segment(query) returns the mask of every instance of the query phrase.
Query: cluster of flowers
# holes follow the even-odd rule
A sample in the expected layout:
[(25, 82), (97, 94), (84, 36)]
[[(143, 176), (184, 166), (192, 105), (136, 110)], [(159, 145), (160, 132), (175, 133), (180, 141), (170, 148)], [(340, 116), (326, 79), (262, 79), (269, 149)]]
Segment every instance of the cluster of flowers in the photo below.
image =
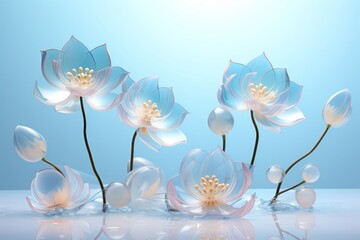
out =
[[(184, 157), (178, 174), (167, 182), (161, 169), (146, 159), (134, 157), (134, 145), (137, 137), (150, 148), (157, 151), (163, 146), (172, 146), (186, 142), (186, 136), (178, 129), (189, 112), (175, 101), (172, 88), (159, 87), (157, 76), (147, 77), (135, 82), (129, 77), (129, 73), (122, 68), (111, 66), (111, 60), (105, 44), (90, 51), (76, 38), (72, 37), (61, 50), (52, 50), (42, 51), (42, 73), (49, 86), (45, 88), (36, 83), (34, 89), (34, 96), (42, 102), (55, 107), (56, 112), (71, 113), (81, 109), (84, 123), (84, 139), (92, 168), (102, 190), (103, 212), (108, 204), (113, 208), (150, 209), (155, 207), (184, 212), (196, 215), (218, 215), (232, 217), (238, 217), (247, 214), (254, 206), (256, 194), (244, 196), (251, 184), (259, 134), (256, 122), (268, 128), (278, 132), (282, 126), (289, 126), (297, 123), (304, 119), (304, 115), (296, 106), (300, 99), (302, 86), (290, 81), (286, 69), (274, 69), (263, 53), (246, 65), (231, 62), (223, 75), (223, 82), (218, 91), (218, 98), (221, 108), (214, 109), (209, 115), (208, 124), (211, 130), (223, 138), (223, 148), (217, 148), (210, 152), (202, 150), (192, 150)], [(34, 162), (41, 160), (51, 165), (53, 169), (46, 169), (37, 173), (31, 185), (31, 196), (27, 199), (30, 207), (36, 211), (49, 214), (58, 214), (77, 210), (89, 201), (90, 189), (89, 184), (84, 183), (79, 173), (67, 166), (64, 167), (65, 172), (45, 158), (46, 142), (40, 134), (28, 127), (19, 126), (15, 129), (14, 142), (18, 154), (27, 161)], [(104, 186), (96, 169), (87, 138), (84, 99), (94, 110), (103, 111), (116, 107), (120, 119), (126, 124), (136, 129), (132, 138), (131, 153), (127, 176), (124, 182), (114, 182)], [(250, 165), (233, 161), (225, 151), (226, 135), (233, 127), (234, 119), (230, 111), (244, 111), (249, 110), (257, 135), (252, 158)], [(343, 90), (332, 97), (324, 107), (323, 115), (328, 127), (340, 125), (347, 121), (351, 113), (351, 98), (347, 90)], [(279, 171), (268, 171), (269, 180), (276, 179)], [(123, 90), (118, 95), (113, 91), (119, 87)], [(276, 183), (281, 183), (286, 172), (282, 176)]]

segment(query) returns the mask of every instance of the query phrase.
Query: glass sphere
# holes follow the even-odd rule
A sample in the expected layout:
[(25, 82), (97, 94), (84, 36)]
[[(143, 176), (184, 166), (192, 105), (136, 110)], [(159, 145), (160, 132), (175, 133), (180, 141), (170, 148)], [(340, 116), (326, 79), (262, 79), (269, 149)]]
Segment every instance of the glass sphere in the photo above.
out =
[(234, 119), (231, 113), (230, 112), (219, 107), (217, 107), (209, 114), (208, 121), (208, 125), (212, 132), (213, 131), (216, 135), (221, 135), (219, 136), (226, 135), (233, 127), (234, 123)]
[(120, 208), (126, 206), (130, 201), (130, 192), (128, 188), (125, 184), (118, 182), (112, 182), (107, 188), (106, 192), (106, 196), (107, 200), (111, 207), (116, 208)]
[(316, 165), (312, 164), (308, 164), (306, 165), (305, 165), (302, 171), (302, 176), (303, 180), (307, 182), (307, 183), (311, 183), (315, 182), (319, 179), (320, 175), (320, 171), (318, 167)]
[(272, 165), (274, 166), (269, 167), (266, 173), (267, 177), (270, 182), (274, 184), (278, 184), (278, 183), (282, 182), (283, 178), (284, 178), (285, 174), (284, 170), (280, 167), (276, 165)]
[(296, 191), (296, 200), (299, 205), (303, 208), (310, 208), (315, 203), (316, 199), (316, 194), (314, 190), (310, 187), (309, 187), (306, 186), (301, 188)]

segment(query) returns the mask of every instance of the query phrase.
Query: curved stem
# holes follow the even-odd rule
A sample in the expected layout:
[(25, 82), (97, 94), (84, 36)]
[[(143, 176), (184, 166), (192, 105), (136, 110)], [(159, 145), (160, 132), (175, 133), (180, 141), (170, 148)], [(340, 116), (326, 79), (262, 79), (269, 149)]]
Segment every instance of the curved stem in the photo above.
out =
[(83, 120), (83, 134), (84, 140), (88, 154), (90, 161), (92, 169), (97, 179), (101, 189), (102, 193), (103, 203), (103, 207), (102, 211), (105, 212), (106, 212), (106, 198), (105, 189), (99, 174), (98, 173), (94, 162), (90, 148), (87, 137), (87, 130), (86, 132), (87, 127), (86, 116), (82, 97), (80, 97), (80, 103), (82, 112)]
[(253, 125), (255, 129), (256, 135), (255, 144), (254, 146), (253, 153), (251, 161), (250, 166), (253, 166), (255, 161), (257, 151), (259, 140), (259, 132), (254, 116), (254, 112), (251, 110), (250, 109), (251, 118)]
[(130, 173), (133, 169), (134, 161), (134, 154), (135, 142), (137, 134), (137, 133), (139, 129), (136, 129), (133, 135), (131, 145), (131, 149), (130, 164), (129, 171)]
[(297, 184), (282, 191), (276, 194), (273, 198), (271, 203), (274, 203), (279, 195), (280, 195), (293, 189), (305, 183), (304, 179), (303, 181), (302, 181)]
[[(312, 153), (314, 152), (314, 151), (319, 145), (327, 133), (331, 126), (332, 125), (327, 125), (326, 128), (321, 136), (312, 149), (307, 153), (295, 161), (286, 169), (284, 178), (288, 172), (298, 163), (307, 157)], [(279, 194), (283, 181), (279, 183), (277, 187), (276, 192), (273, 198), (273, 200), (274, 202)]]
[(56, 165), (49, 161), (48, 161), (44, 156), (41, 160), (46, 163), (50, 165), (61, 174), (64, 176), (65, 176), (63, 173)]
[(223, 150), (225, 153), (226, 147), (226, 135), (225, 134), (223, 135), (222, 136)]

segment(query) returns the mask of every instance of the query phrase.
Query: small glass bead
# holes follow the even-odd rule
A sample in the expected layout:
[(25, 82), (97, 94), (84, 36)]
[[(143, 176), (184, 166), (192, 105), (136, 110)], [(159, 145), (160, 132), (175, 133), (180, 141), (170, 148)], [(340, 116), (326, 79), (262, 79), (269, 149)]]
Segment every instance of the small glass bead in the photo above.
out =
[(220, 136), (225, 135), (233, 128), (234, 123), (234, 119), (231, 113), (230, 112), (219, 107), (217, 107), (209, 114), (208, 121), (208, 125), (209, 127), (215, 134)]
[(307, 183), (311, 183), (315, 182), (319, 179), (320, 175), (320, 171), (318, 167), (316, 165), (312, 164), (308, 164), (306, 165), (305, 165), (302, 171), (302, 176), (303, 180), (307, 182)]
[(302, 187), (296, 191), (296, 200), (299, 205), (303, 208), (308, 208), (312, 207), (316, 200), (316, 194), (314, 190), (310, 187)]
[(274, 184), (278, 184), (278, 183), (282, 182), (283, 178), (284, 178), (285, 174), (284, 170), (280, 167), (276, 165), (272, 165), (274, 166), (269, 167), (266, 173), (267, 177), (270, 182)]

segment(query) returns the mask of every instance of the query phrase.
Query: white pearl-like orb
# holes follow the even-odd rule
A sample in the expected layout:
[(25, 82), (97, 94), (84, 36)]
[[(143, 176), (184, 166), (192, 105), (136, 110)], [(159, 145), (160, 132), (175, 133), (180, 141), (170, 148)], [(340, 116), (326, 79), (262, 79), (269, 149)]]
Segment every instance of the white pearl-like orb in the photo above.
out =
[(306, 165), (305, 165), (302, 171), (302, 176), (303, 180), (307, 182), (307, 183), (311, 183), (315, 182), (319, 179), (320, 175), (320, 171), (318, 167), (316, 165), (312, 164), (308, 164)]
[(316, 200), (316, 194), (314, 190), (310, 187), (309, 187), (306, 186), (301, 188), (296, 191), (296, 200), (299, 205), (303, 208), (308, 208), (312, 207)]
[(266, 173), (267, 177), (270, 182), (274, 184), (278, 184), (278, 183), (282, 182), (283, 178), (284, 178), (285, 174), (284, 170), (280, 167), (276, 165), (272, 165), (274, 166), (269, 167)]
[(232, 129), (234, 124), (234, 120), (233, 116), (230, 112), (219, 107), (217, 107), (209, 114), (208, 121), (208, 125), (212, 132), (213, 131), (216, 135), (221, 135), (219, 136), (226, 135)]
[(111, 207), (116, 208), (120, 208), (126, 206), (130, 201), (130, 192), (127, 186), (124, 184), (120, 182), (113, 182), (107, 187), (106, 192), (106, 196), (107, 200)]

